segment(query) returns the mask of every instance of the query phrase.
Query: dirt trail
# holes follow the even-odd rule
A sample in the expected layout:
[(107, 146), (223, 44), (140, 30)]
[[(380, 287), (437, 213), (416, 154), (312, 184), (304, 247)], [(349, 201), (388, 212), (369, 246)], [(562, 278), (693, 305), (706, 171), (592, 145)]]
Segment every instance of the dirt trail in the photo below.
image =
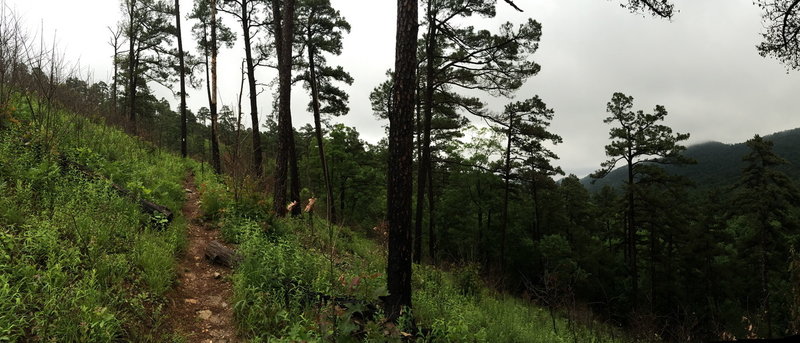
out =
[(187, 221), (187, 244), (185, 255), (181, 257), (178, 266), (178, 282), (175, 288), (167, 294), (168, 302), (165, 315), (169, 326), (173, 332), (183, 335), (187, 342), (220, 343), (240, 342), (236, 332), (232, 306), (230, 302), (232, 298), (232, 287), (228, 277), (232, 274), (230, 269), (210, 263), (204, 256), (205, 247), (213, 240), (220, 240), (219, 230), (212, 230), (200, 221), (199, 194), (194, 183), (194, 176), (189, 176), (184, 185), (187, 191), (187, 200), (182, 208), (182, 212)]

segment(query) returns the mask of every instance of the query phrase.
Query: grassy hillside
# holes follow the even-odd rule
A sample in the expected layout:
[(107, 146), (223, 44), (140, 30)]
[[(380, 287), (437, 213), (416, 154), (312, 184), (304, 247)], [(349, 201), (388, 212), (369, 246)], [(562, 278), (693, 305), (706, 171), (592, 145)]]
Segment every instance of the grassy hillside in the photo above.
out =
[[(184, 239), (185, 222), (178, 212), (173, 222), (164, 228), (162, 218), (154, 220), (142, 213), (136, 201), (121, 196), (110, 187), (110, 180), (129, 189), (139, 196), (173, 209), (180, 209), (184, 196), (182, 181), (188, 169), (197, 164), (183, 160), (112, 128), (63, 112), (50, 112), (46, 121), (40, 113), (31, 114), (21, 106), (12, 112), (6, 127), (0, 130), (0, 269), (0, 341), (51, 341), (68, 342), (149, 341), (160, 342), (170, 339), (160, 331), (163, 294), (173, 286), (175, 255), (181, 249)], [(59, 164), (60, 155), (87, 166), (109, 179), (93, 179)]]
[[(727, 144), (716, 142), (708, 142), (688, 147), (684, 154), (688, 157), (695, 159), (698, 164), (679, 166), (664, 166), (669, 173), (687, 177), (695, 183), (698, 188), (702, 189), (707, 188), (731, 186), (737, 181), (745, 164), (741, 160), (749, 151), (745, 143)], [(791, 163), (781, 169), (794, 179), (800, 178), (800, 128), (770, 134), (763, 138), (774, 142), (774, 152)], [(624, 166), (616, 169), (604, 178), (597, 180), (592, 184), (592, 179), (588, 177), (582, 179), (582, 183), (592, 191), (597, 191), (605, 185), (617, 186), (622, 184), (627, 176)]]

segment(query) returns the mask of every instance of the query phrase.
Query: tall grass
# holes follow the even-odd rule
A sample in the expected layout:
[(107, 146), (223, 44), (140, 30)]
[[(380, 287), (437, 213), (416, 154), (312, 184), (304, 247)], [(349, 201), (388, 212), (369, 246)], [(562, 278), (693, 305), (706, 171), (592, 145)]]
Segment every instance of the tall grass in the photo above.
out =
[[(0, 269), (0, 341), (110, 342), (115, 341), (160, 341), (157, 332), (164, 293), (170, 288), (174, 279), (174, 255), (184, 244), (185, 221), (179, 214), (185, 196), (181, 182), (188, 166), (186, 162), (115, 130), (66, 113), (59, 113), (60, 136), (50, 145), (41, 144), (36, 126), (31, 124), (27, 113), (20, 111), (13, 115), (20, 121), (0, 132)], [(60, 167), (58, 153), (90, 167), (98, 174), (176, 212), (176, 219), (168, 227), (157, 230), (132, 199), (123, 198), (113, 191), (107, 179), (88, 179), (85, 175)]]

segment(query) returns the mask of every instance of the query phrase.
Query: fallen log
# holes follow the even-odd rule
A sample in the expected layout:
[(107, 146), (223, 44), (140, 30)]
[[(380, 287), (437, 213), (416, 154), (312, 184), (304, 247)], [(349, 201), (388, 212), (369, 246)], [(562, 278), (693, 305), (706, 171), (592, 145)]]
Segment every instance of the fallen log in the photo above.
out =
[(210, 242), (206, 248), (204, 254), (206, 259), (213, 263), (227, 267), (232, 268), (240, 262), (241, 258), (235, 251), (225, 246), (218, 241), (214, 240), (215, 241)]
[[(154, 203), (141, 197), (137, 197), (130, 191), (121, 186), (111, 182), (111, 187), (121, 196), (129, 198), (137, 201), (141, 209), (145, 212), (154, 217), (159, 215), (166, 219), (166, 223), (170, 223), (174, 216), (172, 211), (166, 207)], [(92, 171), (89, 167), (67, 159), (65, 155), (60, 155), (60, 165), (65, 169), (72, 169), (78, 171), (90, 179), (99, 179), (108, 180), (107, 178)]]

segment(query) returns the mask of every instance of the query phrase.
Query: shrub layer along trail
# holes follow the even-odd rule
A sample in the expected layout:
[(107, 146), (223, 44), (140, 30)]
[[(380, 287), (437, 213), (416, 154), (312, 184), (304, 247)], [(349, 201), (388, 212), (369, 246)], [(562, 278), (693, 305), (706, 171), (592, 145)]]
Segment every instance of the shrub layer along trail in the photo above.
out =
[(238, 342), (231, 303), (232, 293), (229, 277), (231, 273), (229, 269), (211, 263), (204, 258), (204, 252), (209, 243), (220, 238), (219, 231), (202, 224), (199, 203), (200, 195), (195, 186), (193, 176), (189, 176), (184, 185), (187, 191), (187, 200), (182, 208), (182, 212), (187, 221), (187, 246), (178, 266), (178, 282), (175, 288), (167, 293), (168, 307), (165, 316), (174, 332), (183, 335), (191, 342)]

